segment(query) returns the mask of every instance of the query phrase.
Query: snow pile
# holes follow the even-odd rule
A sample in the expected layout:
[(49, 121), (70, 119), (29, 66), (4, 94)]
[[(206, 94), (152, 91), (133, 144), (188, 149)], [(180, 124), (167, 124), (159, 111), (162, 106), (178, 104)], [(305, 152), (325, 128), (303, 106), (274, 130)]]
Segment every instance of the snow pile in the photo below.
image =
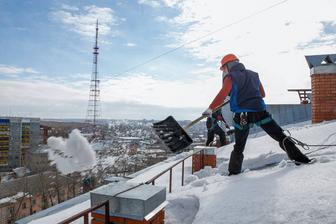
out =
[(64, 139), (61, 137), (50, 137), (48, 140), (48, 145), (50, 148), (48, 152), (49, 159), (55, 164), (58, 170), (64, 174), (67, 174), (78, 171), (83, 171), (92, 168), (96, 163), (96, 156), (95, 152), (90, 145), (86, 138), (82, 136), (82, 135), (78, 129), (74, 129), (69, 135), (69, 139)]
[(168, 206), (167, 204), (166, 210), (169, 210), (170, 212), (169, 220), (165, 220), (165, 223), (167, 224), (188, 223), (192, 223), (193, 220), (196, 215), (200, 205), (199, 203), (199, 199), (195, 196), (191, 195), (191, 196), (186, 195), (188, 196), (183, 196), (179, 198), (175, 198), (170, 200)]

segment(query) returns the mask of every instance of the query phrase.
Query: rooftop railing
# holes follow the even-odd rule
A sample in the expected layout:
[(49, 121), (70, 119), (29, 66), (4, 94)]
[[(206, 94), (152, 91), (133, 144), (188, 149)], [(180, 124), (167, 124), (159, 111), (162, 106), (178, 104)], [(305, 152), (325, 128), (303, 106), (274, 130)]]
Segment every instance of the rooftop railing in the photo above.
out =
[(104, 206), (105, 208), (105, 224), (109, 224), (110, 223), (109, 220), (109, 202), (108, 200), (100, 204), (93, 207), (87, 209), (73, 216), (68, 218), (68, 219), (62, 221), (57, 224), (68, 224), (80, 218), (84, 217), (84, 224), (89, 224), (89, 213), (91, 213), (95, 210)]
[[(182, 175), (181, 186), (184, 186), (184, 180), (185, 168), (184, 170), (185, 164), (185, 160), (196, 154), (200, 153), (201, 155), (200, 164), (202, 168), (203, 166), (204, 161), (203, 160), (204, 148), (202, 148), (195, 151), (191, 154), (180, 160), (166, 169), (149, 180), (144, 183), (146, 184), (150, 184), (155, 185), (155, 180), (157, 179), (169, 171), (169, 193), (173, 192), (172, 191), (172, 184), (173, 168), (180, 164), (182, 164)], [(193, 174), (193, 169), (192, 172)]]
[[(204, 151), (204, 147), (195, 151), (191, 154), (178, 161), (166, 169), (155, 176), (149, 180), (144, 183), (146, 184), (150, 184), (155, 185), (155, 180), (156, 180), (164, 174), (168, 172), (169, 170), (169, 193), (173, 192), (172, 191), (172, 184), (173, 168), (180, 164), (182, 164), (182, 175), (181, 186), (185, 185), (184, 184), (185, 169), (185, 160), (196, 154), (200, 153), (201, 157), (202, 158), (203, 158)], [(89, 213), (91, 213), (95, 210), (101, 207), (105, 206), (105, 224), (111, 223), (109, 221), (109, 201), (105, 201), (105, 202), (95, 206), (87, 209), (57, 224), (68, 224), (80, 218), (84, 217), (84, 224), (89, 224)], [(200, 164), (202, 168), (204, 163), (203, 159), (202, 159), (200, 159)], [(134, 186), (136, 187), (142, 185), (141, 183), (140, 185)], [(193, 174), (193, 169), (192, 172)]]

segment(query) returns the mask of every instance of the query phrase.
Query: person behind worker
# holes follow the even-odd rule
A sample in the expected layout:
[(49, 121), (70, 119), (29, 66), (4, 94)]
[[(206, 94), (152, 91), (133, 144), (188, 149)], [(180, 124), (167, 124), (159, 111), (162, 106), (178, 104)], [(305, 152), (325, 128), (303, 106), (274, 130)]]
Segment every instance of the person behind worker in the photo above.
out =
[(203, 115), (211, 116), (213, 110), (223, 103), (226, 97), (230, 95), (230, 108), (234, 115), (233, 120), (234, 124), (235, 142), (233, 151), (231, 153), (229, 164), (229, 175), (239, 174), (241, 172), (244, 155), (243, 154), (250, 128), (254, 124), (260, 126), (270, 137), (279, 142), (280, 147), (287, 153), (288, 157), (298, 165), (302, 163), (309, 163), (311, 160), (298, 149), (293, 141), (285, 135), (283, 130), (272, 118), (271, 114), (266, 110), (266, 106), (263, 99), (265, 96), (265, 91), (257, 73), (247, 69), (245, 67), (234, 54), (228, 54), (223, 57), (221, 61), (221, 65), (220, 69), (223, 73), (223, 84), (221, 89), (210, 105), (208, 109), (203, 112)]
[[(212, 115), (208, 117), (206, 121), (207, 133), (207, 137), (206, 146), (208, 146), (214, 141), (214, 137), (216, 133), (219, 136), (220, 140), (220, 146), (222, 146), (226, 145), (226, 134), (223, 128), (225, 129), (225, 127), (228, 128), (229, 129), (230, 128), (226, 123), (220, 111), (219, 111), (212, 113)], [(223, 126), (224, 124), (226, 126), (224, 127)]]

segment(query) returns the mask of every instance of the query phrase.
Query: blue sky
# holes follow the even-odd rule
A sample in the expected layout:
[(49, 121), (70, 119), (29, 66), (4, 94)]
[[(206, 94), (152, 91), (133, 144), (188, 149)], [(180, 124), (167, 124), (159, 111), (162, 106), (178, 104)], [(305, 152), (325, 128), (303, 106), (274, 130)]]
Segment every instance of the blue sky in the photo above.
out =
[[(123, 1), (99, 1), (99, 5), (92, 1), (70, 1), (68, 6), (67, 1), (31, 1), (13, 0), (15, 1), (1, 1), (1, 48), (8, 49), (2, 58), (3, 64), (15, 64), (21, 67), (31, 67), (42, 73), (47, 73), (54, 76), (68, 76), (72, 73), (90, 73), (92, 62), (90, 53), (93, 45), (94, 22), (91, 29), (84, 23), (76, 27), (63, 21), (66, 12), (70, 14), (68, 20), (80, 21), (79, 15), (84, 19), (94, 20), (94, 15), (99, 18), (99, 14), (89, 15), (89, 10), (85, 7), (97, 7), (110, 10), (101, 15), (106, 21), (101, 21), (104, 28), (109, 28), (110, 32), (103, 32), (99, 39), (102, 55), (99, 59), (99, 69), (101, 74), (118, 74), (123, 72), (128, 68), (140, 63), (149, 58), (168, 50), (170, 42), (168, 38), (167, 25), (158, 22), (154, 19), (159, 17), (164, 9), (160, 10), (154, 10), (146, 5), (128, 3)], [(190, 60), (178, 52), (179, 56), (168, 56), (160, 60), (161, 70), (173, 69), (170, 77), (184, 69), (179, 69), (181, 62)], [(165, 10), (167, 15), (175, 15), (173, 10)], [(175, 68), (167, 65), (174, 61)], [(146, 66), (141, 70), (146, 71)], [(111, 19), (105, 19), (108, 15)], [(85, 34), (82, 32), (91, 32)]]
[[(266, 103), (298, 103), (298, 97), (293, 93), (286, 92), (288, 88), (310, 88), (309, 70), (303, 55), (335, 53), (336, 31), (335, 0), (311, 1), (302, 11), (302, 2), (297, 0), (278, 1), (272, 0), (235, 1), (217, 0), (202, 1), (192, 0), (140, 0), (88, 1), (0, 0), (0, 77), (1, 115), (42, 117), (43, 118), (85, 118), (92, 66), (92, 48), (94, 43), (95, 21), (99, 20), (99, 42), (100, 52), (98, 61), (101, 86), (102, 114), (103, 118), (124, 118), (135, 119), (150, 118), (161, 119), (170, 114), (180, 119), (191, 119), (198, 116), (209, 104), (221, 86), (220, 75), (218, 68), (220, 59), (224, 54), (232, 52), (238, 55), (248, 68), (258, 71), (267, 93)], [(182, 45), (181, 48), (156, 60), (126, 72), (125, 71), (154, 57)], [(219, 29), (223, 29), (197, 41), (201, 37)]]

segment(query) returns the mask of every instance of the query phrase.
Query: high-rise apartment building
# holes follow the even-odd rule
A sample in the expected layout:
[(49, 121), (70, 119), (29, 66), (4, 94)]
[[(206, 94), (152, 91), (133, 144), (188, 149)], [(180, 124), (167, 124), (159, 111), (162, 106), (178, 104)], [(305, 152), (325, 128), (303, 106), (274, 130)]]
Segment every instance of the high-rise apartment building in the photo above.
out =
[(37, 148), (40, 141), (40, 119), (36, 118), (30, 118), (8, 117), (0, 117), (0, 172), (9, 171), (14, 168), (26, 165), (29, 157), (29, 153)]

